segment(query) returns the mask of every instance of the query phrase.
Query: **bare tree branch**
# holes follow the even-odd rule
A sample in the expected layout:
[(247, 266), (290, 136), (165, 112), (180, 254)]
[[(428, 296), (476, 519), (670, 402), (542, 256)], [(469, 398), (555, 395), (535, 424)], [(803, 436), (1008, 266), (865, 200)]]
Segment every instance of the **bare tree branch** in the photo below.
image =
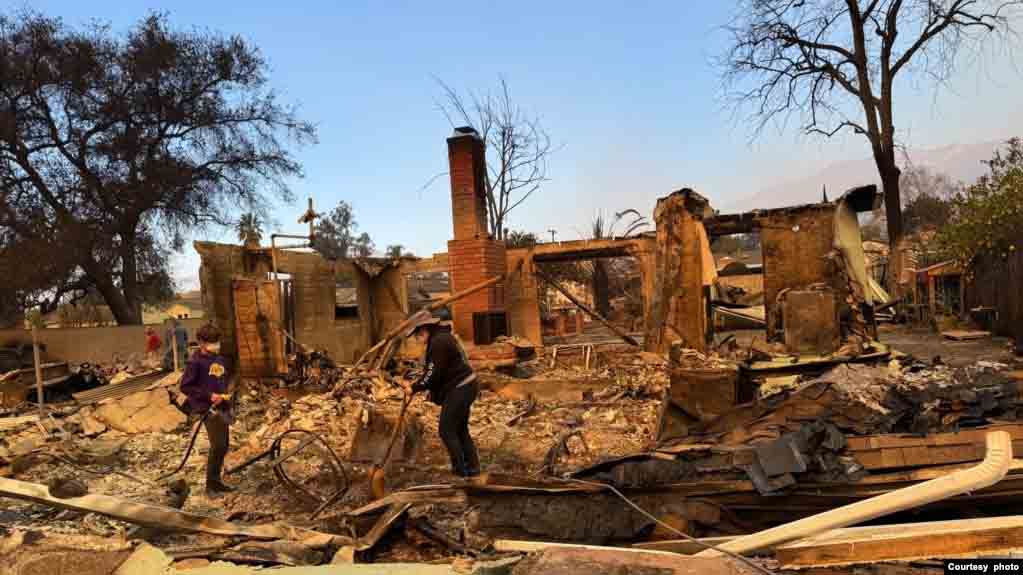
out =
[(894, 247), (902, 237), (899, 191), (899, 167), (896, 162), (897, 139), (893, 103), (896, 77), (910, 67), (940, 81), (951, 73), (961, 48), (978, 44), (992, 34), (1011, 32), (1023, 0), (740, 0), (733, 23), (726, 27), (732, 41), (721, 59), (725, 90), (737, 109), (748, 111), (754, 137), (772, 122), (784, 122), (794, 114), (801, 116), (803, 133), (830, 137), (846, 129), (867, 137), (884, 189), (890, 241)]
[(468, 92), (465, 97), (437, 78), (443, 94), (443, 101), (437, 105), (453, 127), (468, 126), (474, 128), (485, 143), (487, 151), (487, 166), (485, 178), (490, 234), (497, 239), (504, 239), (508, 215), (549, 181), (547, 175), (548, 161), (555, 149), (538, 116), (531, 116), (514, 103), (506, 80), (500, 76), (497, 89), (493, 92), (479, 93)]

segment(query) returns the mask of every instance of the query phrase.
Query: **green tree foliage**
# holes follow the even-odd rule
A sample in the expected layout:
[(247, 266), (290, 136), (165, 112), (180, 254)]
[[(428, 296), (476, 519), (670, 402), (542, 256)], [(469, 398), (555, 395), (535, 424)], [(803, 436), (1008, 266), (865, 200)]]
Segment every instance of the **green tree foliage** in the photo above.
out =
[(534, 233), (521, 231), (512, 230), (505, 233), (505, 244), (507, 249), (527, 248), (532, 247), (540, 243), (538, 236)]
[[(612, 219), (599, 212), (591, 223), (591, 239), (612, 239), (616, 237), (628, 237), (649, 226), (649, 221), (635, 209), (629, 209), (616, 213)], [(612, 288), (608, 262), (598, 258), (585, 265), (589, 272), (596, 311), (606, 318), (610, 313), (610, 303)], [(616, 291), (623, 291), (622, 286), (617, 286)], [(624, 225), (623, 229), (619, 232), (619, 225)]]
[(260, 216), (252, 212), (249, 212), (242, 215), (235, 227), (239, 241), (246, 244), (250, 243), (258, 245), (262, 241), (264, 222)]
[(360, 258), (370, 257), (374, 249), (374, 244), (367, 232), (359, 233), (358, 228), (351, 205), (342, 199), (326, 218), (322, 218), (315, 224), (314, 233), (313, 248), (322, 255), (329, 259)]
[(1016, 251), (1023, 234), (1023, 151), (1023, 139), (1013, 138), (1006, 142), (1004, 149), (996, 151), (990, 161), (986, 162), (990, 171), (954, 198), (951, 222), (940, 229), (936, 239), (941, 253), (968, 267), (981, 255), (990, 255), (1004, 259)]
[(404, 245), (399, 244), (389, 245), (385, 251), (385, 256), (392, 259), (415, 257), (413, 253), (404, 249)]
[[(168, 258), (184, 248), (186, 236), (203, 227), (233, 225), (231, 216), (238, 208), (259, 211), (272, 196), (290, 200), (287, 179), (302, 172), (284, 143), (303, 143), (315, 139), (314, 127), (298, 119), (292, 109), (281, 104), (266, 82), (267, 65), (257, 49), (238, 36), (227, 37), (198, 29), (174, 30), (163, 15), (146, 17), (122, 36), (101, 23), (74, 28), (57, 19), (26, 11), (0, 17), (0, 190), (0, 255), (14, 255), (0, 266), (34, 280), (19, 287), (14, 299), (40, 298), (51, 306), (93, 290), (101, 296), (119, 324), (138, 324), (148, 296), (169, 292)], [(47, 275), (28, 269), (48, 258), (24, 260), (26, 250), (49, 255)]]

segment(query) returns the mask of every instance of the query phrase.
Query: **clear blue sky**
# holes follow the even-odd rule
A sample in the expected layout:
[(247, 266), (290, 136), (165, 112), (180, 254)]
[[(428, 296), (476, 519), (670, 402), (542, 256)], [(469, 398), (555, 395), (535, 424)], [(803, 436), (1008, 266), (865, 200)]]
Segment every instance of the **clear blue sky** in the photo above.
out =
[[(122, 31), (150, 10), (167, 11), (173, 24), (240, 34), (259, 46), (271, 64), (270, 82), (286, 101), (300, 104), (302, 117), (319, 125), (319, 144), (297, 151), (307, 176), (292, 186), (300, 202), (279, 208), (276, 215), (284, 230), (301, 231), (295, 221), (309, 195), (319, 208), (329, 208), (342, 198), (353, 204), (361, 230), (369, 232), (379, 248), (400, 243), (423, 257), (444, 250), (452, 229), (446, 177), (419, 193), (428, 178), (446, 169), (446, 140), (451, 128), (434, 104), (440, 94), (434, 76), (459, 89), (487, 89), (503, 74), (516, 101), (539, 115), (560, 149), (549, 165), (552, 182), (511, 216), (510, 228), (542, 232), (556, 227), (560, 239), (576, 239), (596, 212), (635, 208), (649, 214), (657, 197), (687, 185), (707, 195), (715, 206), (730, 206), (771, 184), (792, 179), (834, 161), (869, 156), (866, 140), (854, 136), (828, 141), (800, 138), (794, 128), (769, 132), (751, 144), (748, 132), (720, 103), (718, 73), (712, 63), (726, 37), (718, 29), (729, 20), (734, 5), (728, 1), (640, 2), (324, 2), (152, 0), (132, 1), (31, 0), (31, 7), (76, 25), (97, 18)], [(1000, 53), (986, 59), (985, 68), (968, 63), (947, 91), (936, 97), (929, 86), (901, 86), (896, 111), (901, 138), (912, 148), (998, 139), (1023, 132), (1016, 106), (1023, 82), (1007, 57)], [(183, 287), (196, 287), (197, 258), (189, 252), (177, 260), (176, 274)]]

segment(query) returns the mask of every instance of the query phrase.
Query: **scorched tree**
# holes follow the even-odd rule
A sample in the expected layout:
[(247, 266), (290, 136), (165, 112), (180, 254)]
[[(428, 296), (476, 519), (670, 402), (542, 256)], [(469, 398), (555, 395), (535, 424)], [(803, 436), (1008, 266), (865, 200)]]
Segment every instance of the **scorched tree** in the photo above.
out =
[(141, 304), (155, 295), (164, 297), (170, 285), (168, 255), (183, 248), (188, 233), (207, 226), (231, 226), (233, 212), (265, 210), (271, 198), (290, 199), (287, 179), (302, 171), (285, 144), (312, 142), (315, 128), (297, 118), (293, 108), (282, 104), (267, 84), (266, 63), (259, 50), (240, 37), (195, 30), (174, 30), (163, 15), (150, 15), (122, 35), (101, 24), (75, 29), (58, 20), (30, 11), (0, 17), (0, 230), (8, 246), (57, 246), (64, 269), (54, 273), (63, 282), (50, 290), (100, 294), (119, 324), (141, 323)]

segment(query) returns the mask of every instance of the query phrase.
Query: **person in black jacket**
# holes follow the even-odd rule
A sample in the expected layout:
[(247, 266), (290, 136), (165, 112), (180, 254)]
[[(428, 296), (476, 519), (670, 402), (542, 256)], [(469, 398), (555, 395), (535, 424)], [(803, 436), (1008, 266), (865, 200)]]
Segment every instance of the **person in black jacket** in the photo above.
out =
[(423, 375), (406, 390), (413, 394), (428, 390), (430, 401), (442, 406), (439, 421), (439, 434), (449, 454), (453, 471), (456, 475), (466, 478), (474, 478), (480, 475), (478, 452), (469, 431), (470, 410), (479, 393), (477, 377), (468, 362), (465, 352), (447, 325), (443, 325), (440, 319), (433, 317), (427, 312), (419, 312), (405, 336), (414, 337), (426, 347)]

